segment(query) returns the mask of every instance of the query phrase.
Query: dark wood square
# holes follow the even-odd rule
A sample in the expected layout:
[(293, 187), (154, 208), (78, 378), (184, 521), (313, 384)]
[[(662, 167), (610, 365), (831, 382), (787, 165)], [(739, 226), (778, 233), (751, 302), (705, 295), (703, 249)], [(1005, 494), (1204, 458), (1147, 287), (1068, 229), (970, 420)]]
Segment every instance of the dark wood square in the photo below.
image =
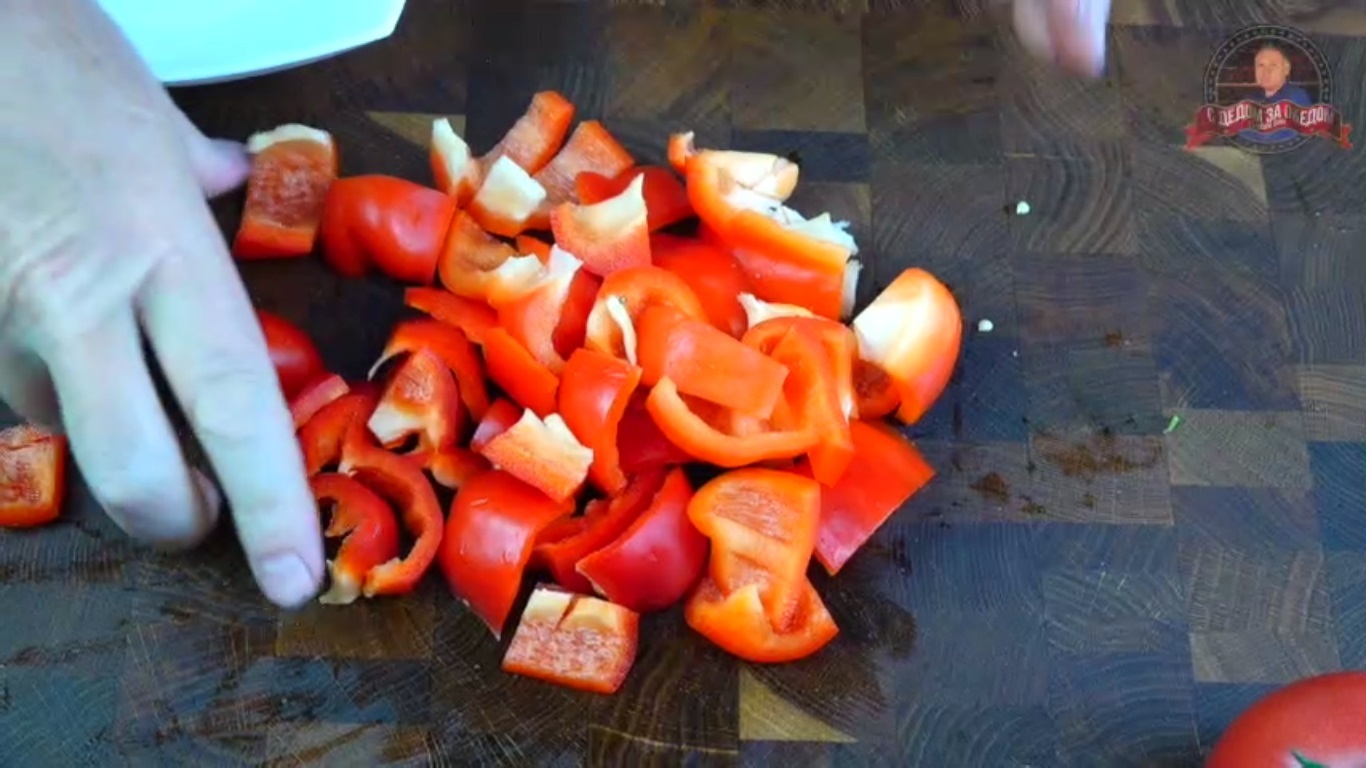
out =
[(1327, 560), (1335, 634), (1337, 640), (1340, 660), (1345, 669), (1366, 670), (1366, 622), (1358, 608), (1366, 597), (1366, 558), (1359, 553), (1334, 552), (1327, 554)]
[(1204, 70), (1221, 43), (1220, 35), (1195, 28), (1154, 25), (1117, 27), (1112, 36), (1112, 62), (1123, 105), (1125, 123), (1130, 135), (1155, 144), (1177, 144), (1184, 141), (1184, 128), (1192, 122), (1198, 108), (1204, 104)]
[(1128, 181), (1131, 165), (1128, 145), (1118, 142), (1105, 142), (1087, 146), (1085, 150), (1062, 157), (1049, 157), (1031, 153), (1007, 155), (1007, 202), (1013, 212), (1019, 202), (1027, 203), (1029, 214), (1010, 217), (1012, 250), (1064, 254), (1135, 255), (1138, 249), (1134, 216), (1133, 186)]
[(1325, 549), (1366, 553), (1366, 526), (1363, 522), (1362, 510), (1366, 508), (1366, 487), (1360, 480), (1366, 476), (1366, 451), (1362, 443), (1310, 443), (1309, 450), (1310, 465), (1314, 479), (1313, 499)]
[(868, 180), (870, 167), (868, 139), (864, 133), (844, 133), (809, 131), (761, 130), (737, 130), (732, 134), (732, 144), (735, 149), (770, 153), (793, 158), (799, 163), (801, 182), (864, 182)]
[(730, 126), (730, 46), (724, 14), (695, 3), (668, 5), (646, 3), (639, 7), (619, 8), (612, 13), (607, 34), (610, 80), (606, 108), (609, 117), (653, 121), (676, 121), (693, 131), (712, 126)]
[(969, 332), (959, 365), (949, 386), (931, 410), (911, 430), (912, 437), (942, 440), (963, 440), (975, 443), (1006, 441), (1023, 442), (1028, 438), (1027, 411), (1027, 390), (1016, 340), (1009, 337), (981, 333)]

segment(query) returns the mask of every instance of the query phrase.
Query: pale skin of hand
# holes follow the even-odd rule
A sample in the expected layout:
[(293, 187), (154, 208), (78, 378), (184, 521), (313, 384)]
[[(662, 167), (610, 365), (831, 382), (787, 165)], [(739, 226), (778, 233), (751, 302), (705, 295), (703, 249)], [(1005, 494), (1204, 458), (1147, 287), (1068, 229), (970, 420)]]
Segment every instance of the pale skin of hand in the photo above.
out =
[[(265, 597), (284, 608), (301, 605), (317, 594), (324, 570), (320, 525), (290, 421), (249, 299), (204, 200), (243, 184), (249, 167), (241, 144), (207, 139), (183, 116), (94, 0), (0, 0), (0, 234), (0, 398), (31, 422), (66, 433), (76, 462), (95, 497), (119, 526), (138, 539), (167, 548), (193, 548), (216, 525), (222, 495), (230, 503), (238, 536)], [(1015, 28), (1028, 51), (1079, 75), (1096, 76), (1102, 70), (1109, 0), (1015, 0)], [(204, 475), (188, 466), (153, 384), (140, 336), (144, 336), (223, 486), (221, 495)]]

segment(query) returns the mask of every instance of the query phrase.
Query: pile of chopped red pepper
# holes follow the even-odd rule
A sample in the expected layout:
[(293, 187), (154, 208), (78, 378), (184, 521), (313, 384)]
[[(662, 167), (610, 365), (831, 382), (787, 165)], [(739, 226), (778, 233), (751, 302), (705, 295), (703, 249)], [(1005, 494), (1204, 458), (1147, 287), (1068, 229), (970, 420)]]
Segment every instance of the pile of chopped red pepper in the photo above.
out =
[[(254, 166), (234, 253), (241, 259), (293, 258), (319, 251), (333, 270), (352, 277), (377, 271), (405, 284), (410, 316), (395, 327), (365, 382), (330, 374), (307, 336), (278, 317), (260, 314), (320, 506), (330, 511), (325, 536), (340, 539), (324, 603), (409, 593), (435, 563), (452, 593), (501, 638), (528, 578), (536, 584), (505, 655), (504, 669), (590, 691), (614, 692), (636, 658), (638, 615), (682, 605), (689, 626), (733, 655), (755, 662), (787, 662), (816, 654), (839, 630), (807, 574), (812, 557), (835, 575), (884, 521), (935, 475), (916, 448), (884, 418), (914, 424), (945, 388), (959, 353), (963, 320), (946, 286), (921, 269), (905, 270), (851, 321), (859, 249), (844, 225), (825, 214), (810, 219), (784, 205), (798, 183), (798, 166), (773, 154), (695, 148), (690, 133), (669, 138), (668, 167), (640, 166), (600, 121), (574, 123), (575, 107), (557, 92), (542, 92), (496, 146), (478, 157), (444, 118), (431, 125), (431, 184), (380, 175), (338, 177), (338, 148), (324, 130), (291, 124), (251, 138)], [(455, 492), (447, 514), (438, 502), (437, 485)], [(692, 467), (713, 467), (713, 479), (698, 483)]]

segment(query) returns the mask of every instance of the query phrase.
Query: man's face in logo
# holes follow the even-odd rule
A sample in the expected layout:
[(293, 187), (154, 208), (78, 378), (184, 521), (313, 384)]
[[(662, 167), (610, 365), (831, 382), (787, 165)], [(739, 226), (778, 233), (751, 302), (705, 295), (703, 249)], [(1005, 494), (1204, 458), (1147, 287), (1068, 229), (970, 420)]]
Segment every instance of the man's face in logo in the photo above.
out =
[(1255, 66), (1256, 82), (1265, 92), (1269, 96), (1273, 95), (1284, 86), (1290, 76), (1290, 63), (1288, 59), (1282, 52), (1275, 48), (1268, 47), (1259, 51), (1255, 58)]

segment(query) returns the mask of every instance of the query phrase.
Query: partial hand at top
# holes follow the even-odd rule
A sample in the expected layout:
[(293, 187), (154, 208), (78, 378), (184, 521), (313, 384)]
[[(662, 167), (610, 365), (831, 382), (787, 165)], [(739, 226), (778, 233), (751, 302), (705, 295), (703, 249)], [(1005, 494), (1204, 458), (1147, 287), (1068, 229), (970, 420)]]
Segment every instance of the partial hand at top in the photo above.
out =
[(1110, 14), (1111, 0), (1014, 0), (1013, 8), (1015, 29), (1026, 49), (1036, 56), (1054, 62), (1067, 71), (1080, 76), (1098, 77), (1103, 73), (1106, 47), (1106, 27)]

